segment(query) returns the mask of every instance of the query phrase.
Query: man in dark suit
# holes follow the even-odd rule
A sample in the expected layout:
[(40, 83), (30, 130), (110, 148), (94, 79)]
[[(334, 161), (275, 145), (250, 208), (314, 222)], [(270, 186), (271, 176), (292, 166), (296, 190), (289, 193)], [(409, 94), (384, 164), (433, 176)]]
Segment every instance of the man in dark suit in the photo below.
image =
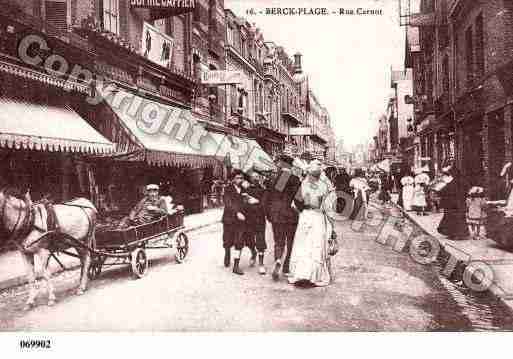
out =
[(224, 195), (224, 202), (225, 206), (222, 218), (223, 228), (223, 246), (225, 250), (224, 263), (225, 267), (229, 267), (231, 262), (230, 253), (232, 247), (236, 249), (234, 260), (233, 273), (240, 275), (244, 274), (240, 267), (240, 260), (241, 254), (244, 244), (242, 236), (244, 230), (246, 218), (243, 213), (244, 207), (241, 184), (244, 180), (244, 176), (242, 172), (238, 170), (234, 170), (231, 175), (231, 183), (226, 187)]
[(293, 170), (292, 165), (293, 159), (288, 156), (280, 156), (278, 159), (279, 170), (277, 176), (268, 184), (265, 201), (266, 205), (266, 214), (268, 219), (272, 224), (275, 246), (274, 250), (275, 258), (275, 264), (272, 276), (275, 281), (279, 280), (279, 275), (282, 264), (282, 257), (286, 246), (287, 248), (286, 255), (283, 264), (283, 273), (287, 275), (289, 272), (289, 267), (295, 233), (297, 228), (299, 213), (293, 206), (293, 202), (298, 191), (301, 185), (301, 180)]
[(265, 228), (266, 224), (265, 211), (265, 197), (266, 189), (262, 181), (263, 175), (255, 169), (249, 174), (249, 186), (243, 194), (245, 205), (246, 227), (243, 235), (245, 242), (252, 252), (250, 264), (251, 267), (255, 266), (257, 253), (259, 262), (259, 274), (266, 275), (266, 270), (264, 264), (264, 257), (267, 247), (265, 237)]

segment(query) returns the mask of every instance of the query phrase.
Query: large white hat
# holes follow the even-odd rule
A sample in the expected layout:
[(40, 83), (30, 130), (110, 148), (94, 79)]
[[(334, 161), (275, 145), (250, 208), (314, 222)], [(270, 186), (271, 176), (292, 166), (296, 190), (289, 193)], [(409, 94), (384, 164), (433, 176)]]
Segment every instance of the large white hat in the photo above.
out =
[(147, 191), (152, 190), (159, 190), (159, 186), (155, 184), (150, 184), (146, 186), (146, 189)]

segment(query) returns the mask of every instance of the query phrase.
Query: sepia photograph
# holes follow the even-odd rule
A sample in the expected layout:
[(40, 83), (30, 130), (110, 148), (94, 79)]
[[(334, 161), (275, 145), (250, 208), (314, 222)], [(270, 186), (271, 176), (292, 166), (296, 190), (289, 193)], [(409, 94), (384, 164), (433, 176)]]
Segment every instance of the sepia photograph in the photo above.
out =
[(503, 0), (0, 0), (0, 339), (17, 352), (50, 352), (67, 340), (59, 336), (133, 333), (223, 333), (256, 335), (251, 343), (265, 343), (258, 334), (322, 333), (331, 339), (366, 333), (510, 332), (513, 326), (513, 1)]

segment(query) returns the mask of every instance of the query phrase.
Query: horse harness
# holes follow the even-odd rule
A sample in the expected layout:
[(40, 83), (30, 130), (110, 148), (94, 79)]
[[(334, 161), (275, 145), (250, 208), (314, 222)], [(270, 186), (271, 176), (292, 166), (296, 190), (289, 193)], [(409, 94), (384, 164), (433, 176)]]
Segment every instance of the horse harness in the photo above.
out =
[[(19, 212), (17, 220), (13, 228), (9, 231), (4, 223), (2, 223), (4, 221), (5, 209), (7, 201), (5, 201), (0, 211), (0, 223), (6, 230), (8, 239), (6, 243), (13, 243), (21, 250), (30, 248), (42, 240), (50, 236), (57, 234), (65, 235), (67, 237), (71, 237), (61, 232), (55, 210), (54, 205), (48, 201), (42, 201), (42, 202), (30, 205), (27, 204), (25, 210)], [(26, 236), (34, 229), (43, 234), (38, 239), (22, 248), (17, 240)], [(89, 222), (87, 237), (90, 237), (94, 228), (92, 220), (85, 210), (91, 207), (89, 207), (70, 203), (63, 203), (62, 205), (81, 208), (84, 212)], [(35, 223), (37, 214), (41, 218), (41, 222), (44, 223), (44, 217), (41, 204), (45, 209), (47, 214), (46, 223), (46, 228), (42, 228)], [(23, 212), (26, 213), (25, 217), (19, 228), (20, 223)]]

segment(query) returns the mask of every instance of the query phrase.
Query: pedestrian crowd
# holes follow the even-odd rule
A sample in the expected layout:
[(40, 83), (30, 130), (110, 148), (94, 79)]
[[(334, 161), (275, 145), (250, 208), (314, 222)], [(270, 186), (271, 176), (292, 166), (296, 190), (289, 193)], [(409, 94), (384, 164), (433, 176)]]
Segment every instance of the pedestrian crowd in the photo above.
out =
[(397, 204), (406, 212), (413, 212), (420, 216), (424, 216), (431, 212), (437, 212), (442, 208), (443, 216), (437, 228), (438, 232), (451, 240), (480, 239), (482, 234), (482, 228), (485, 224), (487, 217), (487, 210), (490, 203), (488, 196), (484, 188), (465, 179), (453, 164), (448, 163), (441, 167), (440, 175), (431, 179), (429, 166), (414, 168), (404, 167), (396, 177), (387, 173), (388, 186), (383, 186), (380, 196), (384, 202), (391, 200), (389, 193), (395, 190), (398, 194)]
[[(249, 267), (256, 267), (258, 262), (258, 274), (267, 275), (264, 259), (270, 241), (266, 237), (266, 226), (271, 225), (274, 241), (274, 265), (272, 271), (272, 279), (278, 281), (281, 275), (286, 276), (290, 284), (308, 284), (318, 286), (325, 286), (331, 283), (334, 278), (330, 258), (338, 252), (339, 244), (335, 228), (334, 217), (329, 211), (343, 212), (349, 208), (349, 219), (363, 220), (367, 214), (368, 196), (370, 189), (363, 171), (357, 169), (352, 177), (344, 168), (328, 167), (306, 155), (299, 158), (282, 155), (276, 159), (276, 170), (266, 172), (253, 168), (248, 174), (238, 170), (232, 170), (229, 183), (224, 192), (223, 232), (224, 266), (232, 269), (233, 274), (244, 275), (241, 263), (243, 250), (248, 247), (250, 251)], [(348, 195), (340, 195), (341, 191)]]

